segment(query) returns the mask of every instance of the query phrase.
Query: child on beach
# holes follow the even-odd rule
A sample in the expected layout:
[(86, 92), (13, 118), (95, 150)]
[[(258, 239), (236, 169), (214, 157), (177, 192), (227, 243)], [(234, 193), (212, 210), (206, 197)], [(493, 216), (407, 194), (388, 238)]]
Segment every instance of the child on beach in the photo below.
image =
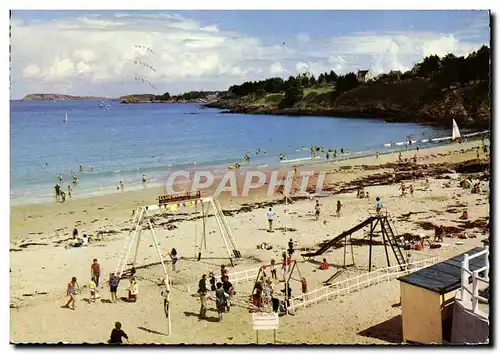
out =
[(122, 325), (119, 321), (115, 323), (115, 328), (113, 329), (111, 333), (110, 338), (108, 341), (109, 344), (122, 344), (122, 338), (124, 338), (128, 341), (128, 337), (126, 333), (121, 329)]
[(178, 259), (177, 252), (175, 248), (172, 248), (170, 255), (170, 257), (172, 261), (172, 270), (176, 272), (175, 265)]
[[(302, 294), (304, 295), (306, 294), (308, 289), (307, 288), (307, 282), (305, 278), (303, 276), (301, 279), (301, 286)], [(307, 300), (307, 298), (305, 295), (305, 299)]]
[[(71, 297), (70, 298), (64, 307), (66, 308), (70, 308), (73, 310), (75, 310), (76, 306), (76, 293), (78, 288), (79, 290), (79, 286), (77, 282), (77, 278), (72, 276), (72, 280), (67, 284), (67, 295)], [(72, 306), (70, 307), (70, 303)]]
[(403, 196), (407, 193), (405, 193), (406, 189), (406, 185), (402, 182), (399, 189), (401, 190), (401, 196)]
[(209, 275), (209, 280), (211, 287), (211, 291), (216, 291), (216, 279), (212, 270), (211, 272), (210, 270)]
[(320, 265), (319, 269), (321, 270), (325, 270), (329, 269), (329, 265), (326, 259), (327, 258), (323, 258), (323, 262)]
[(92, 277), (88, 285), (89, 286), (90, 294), (90, 301), (94, 302), (95, 304), (96, 298), (96, 288), (97, 290), (96, 279), (93, 277)]
[(229, 294), (226, 293), (222, 287), (222, 283), (218, 282), (216, 285), (217, 289), (215, 291), (215, 298), (216, 306), (219, 318), (219, 322), (222, 322), (223, 317), (223, 313), (224, 313), (227, 306), (227, 299), (229, 298)]
[(110, 278), (109, 283), (111, 296), (111, 300), (113, 303), (117, 303), (117, 290), (119, 283), (120, 279), (113, 273), (112, 272)]
[(128, 292), (128, 300), (131, 301), (135, 302), (137, 301), (138, 289), (138, 285), (134, 277), (133, 276), (130, 280), (130, 284)]
[(277, 279), (277, 276), (275, 266), (275, 260), (273, 259), (271, 259), (271, 275), (273, 279)]
[(68, 185), (68, 196), (71, 200), (72, 196), (72, 189), (71, 185)]
[(380, 214), (380, 212), (383, 206), (381, 201), (379, 197), (377, 197), (376, 200), (376, 213), (379, 214)]

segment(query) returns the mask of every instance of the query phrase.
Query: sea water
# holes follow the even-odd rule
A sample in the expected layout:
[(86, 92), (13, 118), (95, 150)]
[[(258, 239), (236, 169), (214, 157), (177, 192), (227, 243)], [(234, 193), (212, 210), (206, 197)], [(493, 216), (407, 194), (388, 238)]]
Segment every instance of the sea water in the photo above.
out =
[[(336, 118), (330, 117), (302, 117), (236, 114), (224, 114), (221, 110), (205, 108), (198, 104), (121, 104), (117, 101), (108, 101), (101, 107), (101, 101), (11, 101), (11, 204), (22, 204), (54, 200), (54, 185), (59, 182), (58, 176), (61, 172), (64, 177), (62, 187), (66, 192), (72, 173), (78, 176), (78, 183), (73, 192), (75, 197), (114, 193), (120, 181), (124, 182), (125, 190), (142, 188), (141, 177), (143, 173), (147, 175), (149, 185), (161, 184), (171, 169), (191, 169), (214, 168), (225, 169), (228, 164), (240, 163), (244, 166), (243, 155), (249, 151), (251, 166), (280, 165), (279, 154), (284, 154), (288, 160), (310, 158), (310, 147), (314, 145), (336, 149), (339, 157), (341, 148), (348, 151), (350, 157), (389, 151), (383, 144), (392, 141), (398, 142), (407, 140), (410, 135), (417, 141), (451, 135), (451, 129), (443, 129), (410, 123), (387, 123), (379, 119)], [(79, 172), (79, 165), (83, 165), (83, 172)], [(66, 112), (69, 120), (64, 122)]]

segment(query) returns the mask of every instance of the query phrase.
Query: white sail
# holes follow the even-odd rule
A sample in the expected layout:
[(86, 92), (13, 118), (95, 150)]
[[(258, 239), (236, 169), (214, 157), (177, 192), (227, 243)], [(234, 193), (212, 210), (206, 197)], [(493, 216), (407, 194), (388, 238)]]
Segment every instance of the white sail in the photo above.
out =
[(68, 119), (67, 113), (66, 111), (65, 116), (64, 123), (67, 123)]
[(452, 138), (453, 142), (454, 140), (461, 137), (460, 133), (459, 128), (455, 120), (453, 118), (453, 123)]

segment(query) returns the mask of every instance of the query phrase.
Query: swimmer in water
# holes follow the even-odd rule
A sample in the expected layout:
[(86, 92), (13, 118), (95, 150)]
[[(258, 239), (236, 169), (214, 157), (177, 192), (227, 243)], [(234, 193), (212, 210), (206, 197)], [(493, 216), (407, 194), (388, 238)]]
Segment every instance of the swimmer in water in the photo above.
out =
[(143, 184), (145, 184), (147, 180), (146, 176), (144, 173), (142, 176), (142, 180)]
[(79, 165), (79, 171), (82, 172), (83, 172), (83, 166), (81, 165)]

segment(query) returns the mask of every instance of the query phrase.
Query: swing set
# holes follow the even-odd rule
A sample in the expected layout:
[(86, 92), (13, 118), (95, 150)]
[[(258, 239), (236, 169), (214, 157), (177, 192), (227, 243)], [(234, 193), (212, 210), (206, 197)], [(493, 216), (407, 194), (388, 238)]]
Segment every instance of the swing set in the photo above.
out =
[[(266, 268), (279, 265), (284, 266), (286, 271), (284, 275), (285, 293), (285, 302), (288, 303), (290, 299), (290, 294), (288, 290), (290, 281), (293, 280), (299, 282), (302, 286), (302, 280), (303, 278), (299, 268), (298, 262), (295, 260), (291, 260), (291, 258), (287, 256), (284, 261), (273, 264), (269, 264), (261, 266), (258, 271), (252, 292), (252, 299), (256, 293), (257, 285), (261, 280), (267, 277)], [(294, 271), (298, 274), (298, 279), (293, 277)]]

